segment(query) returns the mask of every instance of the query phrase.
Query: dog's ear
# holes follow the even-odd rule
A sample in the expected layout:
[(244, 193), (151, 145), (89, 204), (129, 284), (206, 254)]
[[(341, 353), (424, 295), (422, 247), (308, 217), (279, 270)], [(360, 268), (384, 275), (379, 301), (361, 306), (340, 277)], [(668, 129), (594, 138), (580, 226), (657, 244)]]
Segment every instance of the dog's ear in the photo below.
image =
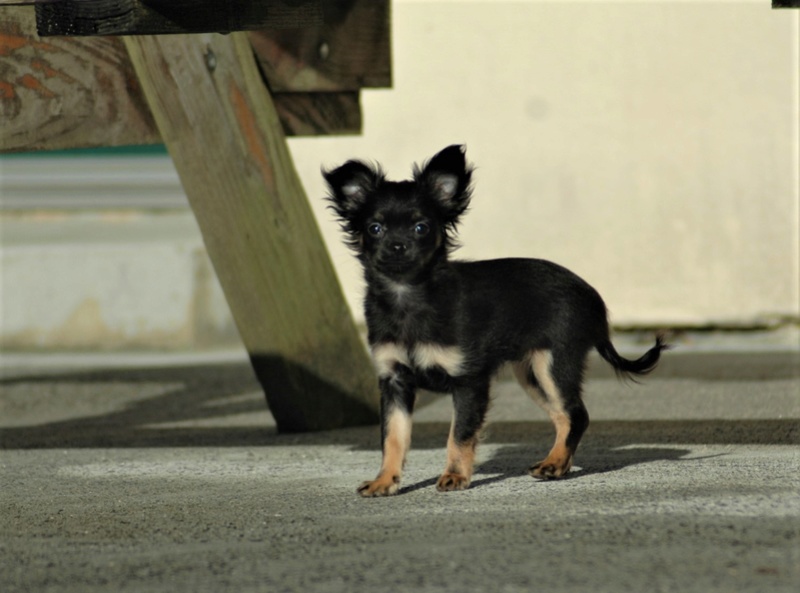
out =
[(361, 228), (363, 208), (368, 198), (379, 186), (384, 181), (385, 177), (379, 166), (372, 167), (360, 161), (351, 160), (336, 169), (329, 171), (323, 170), (322, 174), (329, 187), (329, 193), (327, 200), (331, 203), (331, 208), (339, 218), (342, 229), (346, 236), (345, 243), (357, 252), (361, 254), (362, 245)]
[(331, 191), (328, 197), (333, 209), (341, 219), (350, 220), (362, 208), (366, 201), (368, 195), (374, 191), (383, 179), (383, 175), (379, 168), (370, 166), (360, 161), (351, 160), (331, 171), (321, 171)]
[(425, 165), (422, 170), (415, 169), (414, 174), (415, 179), (436, 202), (448, 223), (455, 224), (460, 216), (468, 207), (471, 195), (471, 184), (472, 167), (467, 164), (465, 156), (465, 147), (460, 145), (451, 145), (438, 153), (429, 161)]

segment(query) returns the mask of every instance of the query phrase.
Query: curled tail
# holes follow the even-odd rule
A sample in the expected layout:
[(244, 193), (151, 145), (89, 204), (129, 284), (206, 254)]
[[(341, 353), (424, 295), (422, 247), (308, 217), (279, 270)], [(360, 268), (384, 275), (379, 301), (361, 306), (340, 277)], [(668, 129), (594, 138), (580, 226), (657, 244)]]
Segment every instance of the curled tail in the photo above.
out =
[(645, 375), (652, 371), (657, 365), (662, 351), (669, 348), (662, 335), (658, 335), (654, 346), (647, 351), (644, 355), (635, 360), (630, 360), (623, 357), (618, 353), (611, 342), (608, 338), (596, 345), (596, 348), (599, 353), (615, 370), (618, 376), (632, 379), (631, 375)]

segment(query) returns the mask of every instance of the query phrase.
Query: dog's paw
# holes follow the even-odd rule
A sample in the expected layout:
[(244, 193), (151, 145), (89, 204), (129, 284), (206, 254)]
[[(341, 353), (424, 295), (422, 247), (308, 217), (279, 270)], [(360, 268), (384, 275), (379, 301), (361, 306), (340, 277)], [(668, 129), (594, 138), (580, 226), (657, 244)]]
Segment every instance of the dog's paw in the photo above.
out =
[(444, 472), (437, 481), (436, 487), (439, 492), (446, 492), (451, 491), (464, 490), (468, 488), (471, 480), (468, 476), (450, 472)]
[(364, 482), (357, 488), (357, 493), (363, 497), (379, 497), (395, 495), (399, 491), (400, 476), (380, 476), (374, 480)]
[(571, 467), (571, 461), (564, 463), (555, 463), (545, 460), (529, 468), (529, 474), (533, 477), (539, 479), (557, 479), (566, 475), (569, 471)]

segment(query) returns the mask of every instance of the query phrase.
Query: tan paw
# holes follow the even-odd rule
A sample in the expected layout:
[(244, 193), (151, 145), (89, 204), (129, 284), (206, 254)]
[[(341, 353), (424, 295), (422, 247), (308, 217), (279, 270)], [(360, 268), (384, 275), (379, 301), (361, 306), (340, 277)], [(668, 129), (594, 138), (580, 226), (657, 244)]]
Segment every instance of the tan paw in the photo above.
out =
[(438, 491), (444, 492), (460, 490), (464, 490), (468, 488), (470, 484), (470, 477), (455, 473), (449, 472), (445, 472), (439, 478), (436, 486)]
[(552, 459), (549, 457), (544, 460), (536, 464), (529, 469), (530, 475), (538, 479), (556, 479), (565, 476), (570, 470), (572, 463), (571, 457), (563, 459)]
[(364, 497), (378, 497), (395, 495), (399, 491), (400, 476), (379, 476), (375, 480), (363, 482), (357, 489), (357, 493)]

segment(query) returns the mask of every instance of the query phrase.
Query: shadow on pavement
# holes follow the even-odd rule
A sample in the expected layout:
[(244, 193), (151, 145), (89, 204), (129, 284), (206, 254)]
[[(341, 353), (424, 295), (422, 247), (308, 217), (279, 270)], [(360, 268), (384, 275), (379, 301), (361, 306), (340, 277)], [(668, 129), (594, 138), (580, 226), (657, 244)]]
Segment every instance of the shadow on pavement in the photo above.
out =
[[(629, 466), (663, 460), (678, 461), (692, 452), (687, 446), (706, 445), (800, 445), (800, 423), (795, 419), (779, 420), (691, 420), (593, 421), (579, 448), (573, 469), (565, 479), (572, 479), (619, 470)], [(484, 443), (502, 445), (493, 451), (491, 458), (478, 464), (472, 483), (473, 488), (528, 474), (528, 468), (546, 455), (552, 442), (553, 428), (549, 422), (498, 422), (489, 425)], [(445, 460), (444, 447), (449, 426), (445, 423), (415, 424), (412, 449), (442, 448), (442, 466)], [(409, 492), (435, 485), (436, 476), (427, 480), (404, 487), (400, 492)]]
[[(579, 451), (575, 466), (569, 474), (560, 480), (580, 479), (587, 476), (620, 470), (629, 466), (663, 460), (676, 461), (691, 453), (690, 449), (681, 448), (624, 446), (620, 447), (610, 447), (606, 446), (589, 451)], [(528, 446), (520, 445), (503, 446), (496, 450), (490, 458), (477, 466), (470, 488), (477, 488), (504, 481), (508, 479), (529, 475), (527, 468), (544, 456), (547, 450), (537, 447), (542, 443), (534, 443)], [(438, 479), (434, 477), (400, 489), (401, 494), (433, 486)]]
[[(379, 448), (377, 427), (362, 427), (301, 434), (278, 434), (274, 425), (224, 423), (233, 415), (245, 417), (266, 411), (266, 402), (250, 365), (243, 363), (176, 367), (43, 373), (0, 380), (3, 427), (0, 431), (0, 449), (73, 448), (190, 447), (195, 446), (221, 447), (334, 444), (370, 450)], [(800, 432), (796, 418), (757, 420), (685, 420), (593, 421), (581, 448), (581, 458), (587, 462), (595, 454), (606, 462), (614, 449), (628, 445), (751, 444), (800, 444)], [(523, 472), (537, 455), (544, 456), (552, 440), (552, 428), (549, 422), (499, 422), (490, 425), (487, 441), (509, 445), (502, 456), (489, 463), (502, 464), (505, 458), (513, 458), (514, 472)], [(728, 377), (720, 357), (712, 357), (704, 367), (695, 357), (683, 357), (689, 366), (684, 368), (675, 360), (665, 371), (666, 378), (697, 375), (701, 367), (707, 375)], [(449, 427), (444, 422), (415, 423), (414, 448), (443, 448)], [(762, 353), (745, 357), (759, 376), (764, 368), (783, 369), (778, 376), (794, 373), (794, 354)], [(81, 413), (69, 412), (83, 396), (101, 404), (99, 413), (82, 408)], [(675, 450), (646, 449), (642, 456), (675, 456)], [(162, 386), (157, 395), (144, 394), (153, 385)], [(740, 375), (749, 365), (729, 365)], [(128, 395), (112, 390), (112, 386), (125, 385)]]
[[(707, 381), (749, 381), (791, 379), (800, 377), (800, 350), (768, 350), (752, 352), (740, 351), (682, 351), (678, 348), (669, 351), (661, 358), (657, 369), (652, 376), (659, 379), (693, 379)], [(615, 376), (613, 369), (603, 361), (593, 352), (589, 357), (588, 374), (589, 378), (611, 378)]]

